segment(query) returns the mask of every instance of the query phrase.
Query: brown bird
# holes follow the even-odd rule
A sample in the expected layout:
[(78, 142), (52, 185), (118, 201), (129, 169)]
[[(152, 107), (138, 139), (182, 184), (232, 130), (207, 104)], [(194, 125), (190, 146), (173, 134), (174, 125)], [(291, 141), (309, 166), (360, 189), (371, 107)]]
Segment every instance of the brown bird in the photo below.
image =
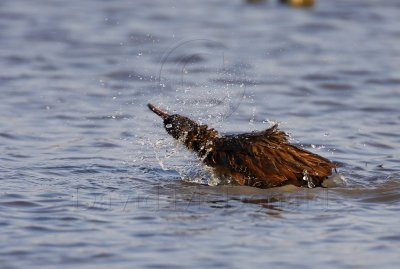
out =
[(188, 118), (177, 114), (171, 115), (148, 103), (149, 108), (163, 119), (166, 131), (173, 137), (181, 142), (189, 149), (197, 153), (204, 164), (212, 168), (215, 174), (221, 179), (230, 181), (239, 185), (244, 185), (262, 188), (268, 188), (292, 184), (296, 186), (316, 187), (321, 185), (324, 179), (331, 175), (336, 165), (327, 159), (303, 149), (289, 143), (287, 134), (279, 130), (277, 124), (263, 131), (222, 136), (214, 129), (210, 128), (206, 125), (200, 125)]

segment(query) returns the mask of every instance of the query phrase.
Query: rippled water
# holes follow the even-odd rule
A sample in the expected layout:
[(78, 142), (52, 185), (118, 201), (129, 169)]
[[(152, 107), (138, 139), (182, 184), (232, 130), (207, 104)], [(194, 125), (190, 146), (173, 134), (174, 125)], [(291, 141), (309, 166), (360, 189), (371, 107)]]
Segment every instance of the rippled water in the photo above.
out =
[[(1, 150), (0, 173), (0, 268), (45, 268), (78, 266), (84, 268), (180, 268), (195, 267), (248, 268), (272, 266), (286, 268), (355, 268), (397, 268), (399, 259), (400, 235), (400, 162), (399, 158), (400, 130), (400, 6), (398, 1), (346, 0), (334, 1), (320, 0), (314, 8), (305, 10), (281, 6), (272, 1), (263, 5), (251, 5), (238, 1), (26, 1), (0, 1), (0, 146)], [(161, 121), (145, 107), (149, 101), (208, 124), (226, 133), (264, 129), (272, 122), (279, 121), (281, 129), (291, 133), (292, 141), (339, 163), (339, 172), (349, 181), (347, 187), (306, 189), (290, 187), (267, 190), (244, 187), (204, 185), (211, 180), (193, 156), (174, 143), (163, 130)]]

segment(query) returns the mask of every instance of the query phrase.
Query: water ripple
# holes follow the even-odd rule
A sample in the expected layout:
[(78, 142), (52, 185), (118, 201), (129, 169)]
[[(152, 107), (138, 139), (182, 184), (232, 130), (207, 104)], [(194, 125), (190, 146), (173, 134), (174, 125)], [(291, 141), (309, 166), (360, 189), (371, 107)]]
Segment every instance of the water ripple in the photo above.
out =
[[(2, 92), (0, 107), (0, 184), (0, 252), (1, 268), (98, 267), (143, 268), (252, 268), (263, 267), (398, 268), (398, 255), (400, 196), (399, 126), (400, 122), (398, 44), (399, 38), (398, 1), (319, 1), (311, 9), (295, 9), (269, 1), (261, 5), (251, 5), (244, 1), (180, 1), (176, 6), (167, 1), (80, 1), (0, 1), (0, 84)], [(333, 160), (349, 184), (345, 187), (305, 189), (292, 186), (268, 190), (239, 186), (207, 186), (208, 179), (195, 156), (174, 144), (162, 127), (162, 121), (146, 108), (149, 100), (173, 113), (178, 112), (224, 132), (260, 130), (266, 128), (266, 122), (276, 121), (309, 149)], [(235, 110), (225, 119), (223, 108)]]

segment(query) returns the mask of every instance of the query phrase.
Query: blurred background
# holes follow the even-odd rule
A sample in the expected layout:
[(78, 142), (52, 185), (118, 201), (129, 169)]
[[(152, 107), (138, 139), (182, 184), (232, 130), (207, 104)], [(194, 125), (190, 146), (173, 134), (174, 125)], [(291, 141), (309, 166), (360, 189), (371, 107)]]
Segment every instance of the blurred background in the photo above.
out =
[[(197, 267), (245, 268), (270, 265), (283, 268), (319, 266), (348, 268), (359, 266), (366, 268), (393, 268), (398, 263), (400, 192), (399, 174), (400, 112), (400, 3), (395, 0), (315, 1), (314, 5), (271, 1), (160, 1), (123, 0), (53, 1), (1, 0), (0, 5), (0, 181), (0, 263), (2, 268), (43, 268), (75, 266), (90, 268), (162, 268)], [(216, 181), (194, 156), (174, 143), (164, 130), (161, 121), (145, 106), (149, 102), (186, 116), (224, 132), (241, 132), (265, 129), (274, 122), (291, 135), (291, 141), (338, 163), (340, 172), (348, 181), (347, 187), (327, 189), (263, 190), (230, 186), (214, 186)]]

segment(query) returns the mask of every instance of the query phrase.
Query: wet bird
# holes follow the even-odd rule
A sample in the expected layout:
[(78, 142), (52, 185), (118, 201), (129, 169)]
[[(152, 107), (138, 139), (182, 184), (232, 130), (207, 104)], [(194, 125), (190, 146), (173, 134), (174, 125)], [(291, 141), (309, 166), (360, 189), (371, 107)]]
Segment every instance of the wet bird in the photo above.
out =
[(323, 180), (332, 174), (332, 170), (336, 167), (334, 163), (325, 158), (289, 143), (287, 134), (279, 130), (277, 124), (263, 131), (221, 136), (216, 130), (205, 125), (201, 125), (184, 116), (176, 114), (171, 115), (148, 103), (149, 109), (162, 118), (167, 133), (182, 143), (189, 149), (195, 152), (204, 164), (212, 168), (214, 173), (222, 180), (242, 185), (264, 188), (276, 187), (291, 184), (297, 186), (314, 187), (321, 186)]

